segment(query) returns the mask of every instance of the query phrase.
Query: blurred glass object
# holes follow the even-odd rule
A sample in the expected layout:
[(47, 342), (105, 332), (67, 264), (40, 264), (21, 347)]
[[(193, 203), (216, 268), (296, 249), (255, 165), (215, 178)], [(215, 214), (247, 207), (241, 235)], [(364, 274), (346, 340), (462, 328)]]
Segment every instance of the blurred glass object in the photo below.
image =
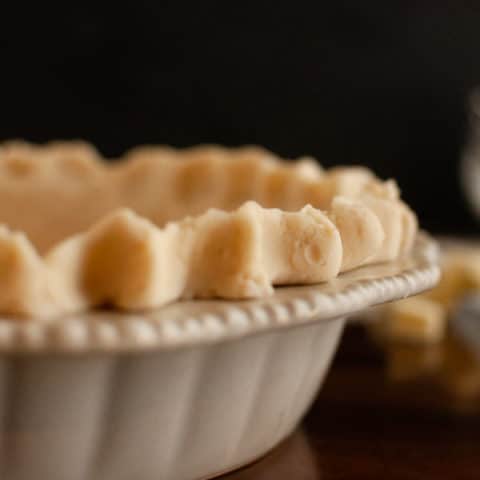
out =
[(478, 292), (475, 294), (467, 296), (456, 311), (451, 323), (453, 332), (462, 340), (465, 345), (480, 363), (480, 295)]
[(480, 87), (475, 88), (469, 97), (468, 107), (469, 115), (469, 127), (466, 145), (462, 155), (461, 170), (461, 175), (462, 185), (468, 200), (477, 218), (480, 219)]

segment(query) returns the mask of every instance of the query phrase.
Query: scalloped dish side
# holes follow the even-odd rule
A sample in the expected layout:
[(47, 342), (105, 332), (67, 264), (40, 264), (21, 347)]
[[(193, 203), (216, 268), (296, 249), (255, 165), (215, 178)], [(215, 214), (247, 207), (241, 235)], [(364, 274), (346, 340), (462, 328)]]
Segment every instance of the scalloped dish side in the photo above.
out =
[(106, 163), (91, 146), (80, 142), (52, 143), (41, 146), (11, 141), (0, 146), (0, 314), (47, 319), (106, 305), (129, 311), (150, 310), (179, 299), (200, 298), (244, 299), (264, 297), (273, 294), (273, 285), (314, 284), (333, 280), (341, 273), (362, 266), (395, 260), (410, 253), (418, 228), (416, 216), (401, 199), (395, 182), (378, 180), (367, 168), (345, 167), (323, 170), (312, 158), (285, 161), (258, 147), (226, 148), (207, 146), (178, 150), (165, 147), (143, 147), (132, 150), (117, 162)]

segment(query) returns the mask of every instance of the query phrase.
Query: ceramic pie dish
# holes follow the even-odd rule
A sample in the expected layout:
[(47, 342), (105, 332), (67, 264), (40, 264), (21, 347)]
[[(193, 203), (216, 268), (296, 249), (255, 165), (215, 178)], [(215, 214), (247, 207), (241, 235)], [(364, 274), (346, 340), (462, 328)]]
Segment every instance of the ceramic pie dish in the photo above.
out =
[(416, 216), (402, 200), (395, 182), (381, 180), (366, 168), (346, 167), (325, 170), (309, 158), (289, 163), (258, 147), (232, 149), (210, 146), (179, 150), (163, 147), (143, 147), (127, 153), (119, 162), (105, 162), (91, 146), (81, 143), (54, 143), (41, 146), (17, 142), (0, 144), (0, 319), (0, 395), (0, 479), (98, 480), (191, 480), (211, 477), (254, 460), (271, 449), (294, 429), (316, 394), (329, 367), (347, 316), (373, 305), (413, 294), (432, 286), (438, 275), (431, 241), (419, 233)]
[(179, 302), (142, 314), (101, 311), (72, 315), (55, 322), (22, 322), (6, 319), (0, 322), (0, 475), (1, 479), (136, 480), (188, 480), (209, 478), (253, 461), (266, 453), (291, 433), (311, 404), (327, 372), (347, 317), (372, 305), (412, 295), (431, 287), (439, 279), (435, 243), (420, 233), (409, 256), (389, 263), (362, 267), (340, 275), (332, 282), (311, 286), (277, 288), (272, 296), (246, 301), (193, 301)]

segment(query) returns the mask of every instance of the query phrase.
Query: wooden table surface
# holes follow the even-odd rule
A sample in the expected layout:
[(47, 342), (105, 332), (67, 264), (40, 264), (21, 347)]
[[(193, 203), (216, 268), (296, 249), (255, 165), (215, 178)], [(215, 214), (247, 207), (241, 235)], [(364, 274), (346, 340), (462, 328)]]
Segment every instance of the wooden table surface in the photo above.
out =
[(480, 366), (464, 368), (465, 358), (454, 356), (455, 369), (460, 365), (463, 373), (457, 375), (450, 365), (438, 367), (438, 347), (427, 349), (419, 347), (396, 350), (374, 343), (361, 327), (349, 327), (345, 334), (329, 375), (313, 406), (299, 429), (286, 441), (262, 460), (239, 471), (223, 476), (221, 480), (303, 480), (378, 479), (427, 480), (431, 479), (480, 480)]

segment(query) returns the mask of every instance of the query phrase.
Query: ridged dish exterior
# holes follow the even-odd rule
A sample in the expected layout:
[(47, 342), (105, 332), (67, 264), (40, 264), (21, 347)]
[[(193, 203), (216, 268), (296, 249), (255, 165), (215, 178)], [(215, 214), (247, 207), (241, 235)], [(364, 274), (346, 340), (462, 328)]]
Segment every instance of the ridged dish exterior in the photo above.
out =
[(289, 434), (307, 410), (320, 386), (336, 348), (346, 317), (376, 304), (408, 296), (432, 287), (439, 278), (435, 243), (421, 234), (411, 255), (397, 262), (365, 267), (340, 275), (335, 281), (318, 285), (277, 289), (273, 296), (245, 302), (196, 301), (175, 303), (159, 310), (136, 315), (113, 312), (92, 312), (48, 323), (0, 319), (0, 480), (193, 480), (207, 478), (240, 466), (263, 455)]
[(177, 350), (129, 354), (35, 355), (6, 355), (0, 361), (1, 462), (0, 479), (5, 480), (161, 480), (187, 480), (207, 477), (253, 460), (273, 447), (293, 430), (311, 403), (327, 371), (344, 324), (342, 317), (285, 330), (272, 331), (227, 342)]

